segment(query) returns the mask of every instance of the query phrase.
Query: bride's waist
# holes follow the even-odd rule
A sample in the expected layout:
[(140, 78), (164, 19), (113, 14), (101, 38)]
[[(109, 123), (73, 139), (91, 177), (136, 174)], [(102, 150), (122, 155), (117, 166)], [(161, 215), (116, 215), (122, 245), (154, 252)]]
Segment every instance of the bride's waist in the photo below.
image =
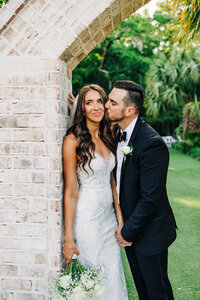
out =
[(104, 184), (106, 183), (99, 184), (101, 183), (96, 184), (86, 183), (82, 183), (84, 184), (80, 184), (79, 188), (79, 192), (82, 191), (86, 190), (85, 191), (91, 190), (92, 191), (98, 190), (96, 191), (102, 190), (106, 191), (111, 190), (111, 188), (110, 184)]
[[(103, 220), (109, 216), (109, 217), (114, 214), (113, 202), (109, 196), (109, 200), (108, 201), (104, 201), (98, 198), (98, 201), (95, 200), (97, 199), (90, 199), (90, 196), (89, 199), (88, 198), (86, 202), (83, 198), (78, 200), (76, 212), (76, 221), (77, 219), (80, 223), (80, 220), (94, 221)], [(105, 200), (105, 195), (104, 198)]]

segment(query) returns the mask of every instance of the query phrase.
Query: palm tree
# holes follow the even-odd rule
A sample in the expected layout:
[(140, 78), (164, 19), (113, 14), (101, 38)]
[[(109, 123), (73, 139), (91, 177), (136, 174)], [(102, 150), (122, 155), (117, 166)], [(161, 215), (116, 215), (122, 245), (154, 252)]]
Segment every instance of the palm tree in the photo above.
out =
[(195, 100), (194, 102), (190, 102), (185, 105), (183, 110), (184, 126), (184, 133), (188, 132), (196, 132), (200, 127), (200, 101), (197, 100), (197, 96), (195, 94)]
[(185, 44), (195, 39), (197, 40), (200, 36), (200, 1), (198, 0), (168, 0), (166, 4), (167, 9), (168, 9), (170, 14), (174, 16), (174, 18), (170, 26), (171, 29), (175, 31), (173, 36), (175, 40), (180, 42), (183, 44)]
[(146, 103), (147, 115), (154, 116), (155, 118), (159, 114), (163, 114), (170, 108), (176, 108), (180, 104), (182, 97), (182, 89), (180, 89), (179, 81), (180, 67), (177, 59), (177, 64), (172, 63), (164, 54), (159, 59), (155, 60), (154, 64), (152, 64), (146, 78), (147, 78), (147, 96)]
[(147, 115), (155, 117), (159, 115), (164, 115), (169, 109), (176, 109), (181, 103), (183, 107), (184, 134), (185, 136), (186, 131), (196, 131), (199, 127), (200, 114), (199, 111), (199, 103), (197, 100), (200, 96), (200, 50), (188, 49), (182, 52), (175, 50), (170, 57), (162, 56), (152, 65), (147, 75), (147, 98), (146, 103)]

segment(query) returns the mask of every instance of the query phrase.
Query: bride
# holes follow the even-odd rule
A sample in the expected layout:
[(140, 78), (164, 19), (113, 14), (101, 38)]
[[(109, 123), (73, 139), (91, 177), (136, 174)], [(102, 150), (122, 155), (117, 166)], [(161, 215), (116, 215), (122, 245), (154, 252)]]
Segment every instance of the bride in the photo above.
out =
[[(105, 292), (101, 299), (106, 300), (114, 299), (115, 300), (128, 299), (120, 252), (120, 247), (117, 243), (114, 234), (117, 226), (121, 228), (123, 225), (123, 219), (117, 196), (115, 180), (112, 172), (116, 163), (114, 143), (109, 121), (105, 113), (105, 105), (107, 97), (103, 89), (97, 85), (92, 84), (82, 88), (78, 96), (77, 105), (72, 127), (70, 127), (63, 142), (63, 166), (65, 182), (64, 199), (65, 229), (63, 252), (66, 258), (67, 265), (69, 264), (74, 253), (82, 256), (96, 266), (103, 264), (106, 269), (106, 277)], [(128, 246), (128, 244), (122, 246)]]

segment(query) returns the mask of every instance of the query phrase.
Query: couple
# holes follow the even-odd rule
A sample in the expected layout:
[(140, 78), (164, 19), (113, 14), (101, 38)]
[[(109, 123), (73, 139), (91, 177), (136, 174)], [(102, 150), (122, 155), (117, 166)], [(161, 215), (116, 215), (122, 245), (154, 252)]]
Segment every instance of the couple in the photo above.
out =
[[(64, 200), (65, 226), (65, 234), (63, 252), (69, 264), (74, 253), (82, 255), (96, 266), (103, 263), (106, 267), (107, 276), (106, 289), (101, 300), (123, 300), (128, 299), (121, 259), (119, 245), (124, 246), (140, 300), (169, 300), (174, 299), (167, 272), (168, 247), (176, 239), (176, 224), (173, 213), (168, 200), (166, 188), (166, 181), (169, 158), (168, 149), (160, 136), (146, 123), (141, 120), (139, 114), (143, 105), (143, 92), (140, 86), (131, 81), (122, 80), (116, 82), (108, 98), (102, 88), (94, 84), (83, 87), (78, 96), (77, 105), (72, 127), (68, 131), (63, 143), (63, 163), (65, 182)], [(111, 131), (110, 121), (116, 122)]]

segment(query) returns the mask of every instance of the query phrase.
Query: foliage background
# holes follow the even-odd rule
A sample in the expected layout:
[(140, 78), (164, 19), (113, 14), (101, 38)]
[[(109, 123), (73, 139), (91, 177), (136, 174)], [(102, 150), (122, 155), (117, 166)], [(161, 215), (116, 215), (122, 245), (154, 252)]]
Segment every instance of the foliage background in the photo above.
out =
[(0, 0), (0, 9), (3, 5), (4, 4), (8, 2), (8, 0)]
[(73, 73), (73, 91), (76, 95), (82, 86), (91, 83), (97, 83), (103, 87), (108, 94), (111, 89), (113, 84), (116, 80), (123, 79), (132, 80), (141, 85), (145, 93), (145, 107), (142, 116), (151, 125), (163, 136), (170, 135), (174, 136), (179, 135), (184, 138), (188, 132), (194, 132), (198, 131), (200, 123), (200, 60), (199, 41), (190, 40), (192, 41), (184, 45), (174, 40), (174, 32), (176, 32), (174, 10), (172, 1), (167, 1), (160, 4), (160, 5), (151, 19), (147, 11), (142, 15), (136, 13), (124, 21), (91, 52), (76, 68)]

